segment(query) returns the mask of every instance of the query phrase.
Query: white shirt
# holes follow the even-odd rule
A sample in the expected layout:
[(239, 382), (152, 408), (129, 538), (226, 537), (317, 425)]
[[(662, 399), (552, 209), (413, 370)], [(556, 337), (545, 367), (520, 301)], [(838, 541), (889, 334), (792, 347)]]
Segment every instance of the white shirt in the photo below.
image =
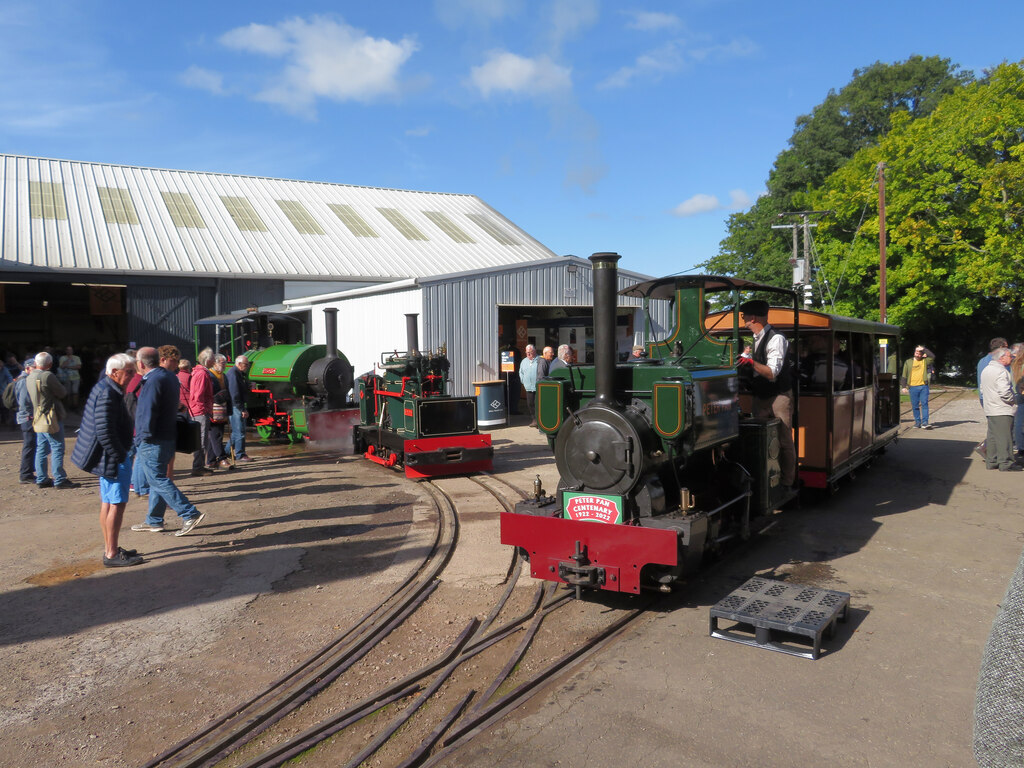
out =
[[(783, 334), (776, 332), (768, 341), (766, 350), (766, 364), (772, 371), (773, 379), (778, 377), (782, 367), (784, 359), (788, 350), (788, 341)], [(766, 324), (760, 333), (754, 335), (753, 340), (753, 349), (756, 350), (766, 332), (771, 326)]]

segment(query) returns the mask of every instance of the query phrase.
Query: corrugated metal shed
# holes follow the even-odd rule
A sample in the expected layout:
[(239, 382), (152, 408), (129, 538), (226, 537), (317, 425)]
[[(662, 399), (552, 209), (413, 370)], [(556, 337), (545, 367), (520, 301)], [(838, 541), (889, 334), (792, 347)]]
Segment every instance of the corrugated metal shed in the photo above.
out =
[(47, 270), (107, 274), (153, 273), (291, 279), (348, 279), (380, 282), (464, 270), (487, 269), (553, 257), (552, 252), (477, 197), (471, 195), (407, 191), (246, 176), (157, 169), (7, 155), (0, 155), (0, 270), (34, 271)]
[[(404, 281), (390, 285), (284, 301), (291, 308), (312, 307), (315, 315), (325, 306), (339, 309), (339, 345), (359, 372), (367, 369), (364, 364), (378, 361), (381, 351), (405, 348), (404, 313), (420, 312), (420, 342), (425, 350), (447, 344), (454, 394), (472, 394), (472, 381), (498, 378), (498, 308), (504, 306), (538, 306), (581, 307), (581, 314), (588, 314), (593, 301), (592, 264), (587, 260), (572, 256), (490, 270), (467, 272)], [(664, 335), (670, 322), (669, 307), (663, 300), (651, 302), (652, 330), (658, 336)], [(636, 328), (644, 328), (640, 299), (619, 296), (619, 307), (637, 307)], [(620, 269), (617, 281), (620, 289), (650, 278)], [(312, 343), (323, 343), (324, 333), (322, 318), (313, 317)]]

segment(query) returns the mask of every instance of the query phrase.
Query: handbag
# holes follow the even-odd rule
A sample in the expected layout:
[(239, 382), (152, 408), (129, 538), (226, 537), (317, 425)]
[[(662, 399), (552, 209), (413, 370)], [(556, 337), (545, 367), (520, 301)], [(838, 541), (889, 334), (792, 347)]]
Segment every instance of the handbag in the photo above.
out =
[(185, 418), (179, 417), (176, 421), (176, 437), (175, 452), (190, 454), (199, 449), (201, 433), (200, 428), (200, 424)]
[[(42, 406), (36, 408), (34, 414), (32, 424), (34, 432), (39, 433), (53, 433), (57, 431), (54, 427), (56, 421), (55, 410), (51, 401), (50, 406), (44, 410)], [(42, 395), (40, 382), (36, 379), (36, 385), (40, 403), (42, 402)]]

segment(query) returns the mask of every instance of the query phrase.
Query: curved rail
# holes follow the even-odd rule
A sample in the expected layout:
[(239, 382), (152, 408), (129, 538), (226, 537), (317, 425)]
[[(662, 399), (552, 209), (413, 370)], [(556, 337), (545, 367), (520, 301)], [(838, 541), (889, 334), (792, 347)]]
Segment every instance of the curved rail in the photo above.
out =
[(425, 601), (438, 585), (437, 577), (449, 560), (456, 544), (458, 527), (454, 507), (433, 496), (437, 509), (437, 524), (432, 546), (416, 569), (389, 595), (368, 612), (355, 624), (259, 693), (195, 734), (173, 746), (146, 764), (145, 768), (176, 766), (180, 768), (196, 768), (212, 765), (253, 738), (309, 700), (369, 652)]

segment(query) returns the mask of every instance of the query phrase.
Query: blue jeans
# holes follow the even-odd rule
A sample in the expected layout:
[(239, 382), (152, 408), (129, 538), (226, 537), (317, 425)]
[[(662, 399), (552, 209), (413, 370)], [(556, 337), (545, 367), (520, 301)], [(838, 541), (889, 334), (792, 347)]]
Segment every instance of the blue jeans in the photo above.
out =
[(64, 433), (63, 424), (58, 432), (54, 434), (44, 433), (36, 433), (36, 446), (35, 463), (36, 483), (40, 484), (48, 479), (47, 472), (47, 454), (51, 454), (51, 464), (53, 475), (52, 480), (55, 485), (68, 480), (63, 466), (64, 452)]
[(144, 441), (137, 444), (136, 462), (141, 465), (141, 469), (149, 489), (149, 503), (148, 512), (145, 522), (152, 525), (162, 525), (167, 505), (171, 506), (184, 521), (199, 516), (197, 509), (166, 475), (167, 467), (174, 452), (176, 442), (172, 439), (161, 441)]
[(145, 476), (142, 470), (141, 462), (137, 460), (137, 449), (133, 446), (129, 452), (129, 459), (131, 463), (131, 484), (134, 488), (134, 492), (139, 496), (144, 496), (149, 494), (149, 486)]
[(929, 421), (928, 398), (929, 400), (929, 386), (927, 385), (909, 386), (909, 392), (912, 409), (916, 426), (927, 425)]
[(230, 426), (231, 430), (230, 441), (230, 446), (236, 459), (245, 454), (245, 420), (242, 416), (242, 412), (235, 406), (230, 415)]

